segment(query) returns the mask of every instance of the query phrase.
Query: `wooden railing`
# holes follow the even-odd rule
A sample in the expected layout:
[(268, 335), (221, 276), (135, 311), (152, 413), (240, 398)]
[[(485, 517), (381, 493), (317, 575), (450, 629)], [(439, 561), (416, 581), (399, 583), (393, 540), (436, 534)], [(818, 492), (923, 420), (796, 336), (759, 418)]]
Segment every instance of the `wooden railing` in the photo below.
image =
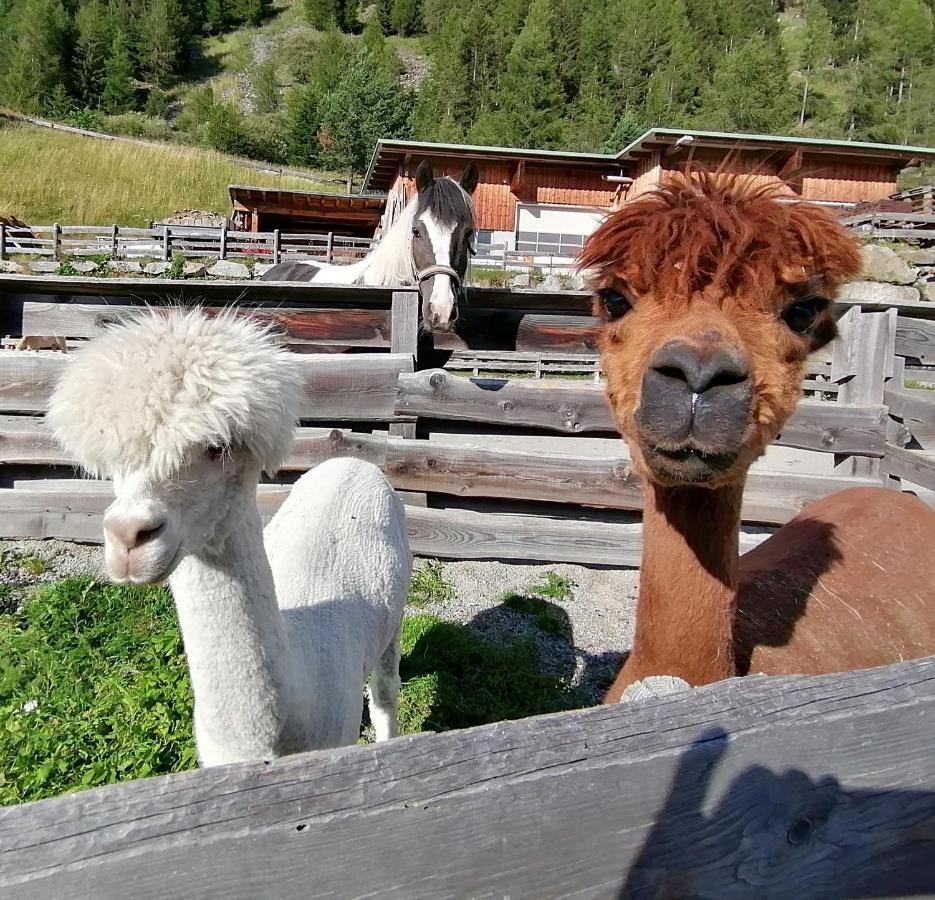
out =
[(900, 213), (883, 211), (858, 214), (844, 218), (842, 222), (861, 235), (873, 239), (906, 240), (925, 243), (935, 242), (935, 213), (929, 212)]
[(142, 780), (0, 809), (0, 894), (19, 900), (50, 898), (343, 897), (454, 900), (471, 897), (564, 898), (724, 897), (751, 900), (928, 897), (935, 895), (932, 824), (935, 810), (935, 658), (823, 677), (750, 677), (723, 682), (663, 700), (617, 705), (287, 757), (272, 762), (225, 766)]

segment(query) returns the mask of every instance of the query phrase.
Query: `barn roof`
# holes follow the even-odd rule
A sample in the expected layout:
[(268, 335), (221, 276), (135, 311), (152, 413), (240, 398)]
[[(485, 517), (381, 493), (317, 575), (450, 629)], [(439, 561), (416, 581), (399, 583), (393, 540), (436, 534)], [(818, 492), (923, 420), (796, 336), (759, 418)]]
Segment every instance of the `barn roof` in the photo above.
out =
[(409, 157), (416, 159), (428, 156), (439, 156), (465, 160), (485, 160), (524, 161), (548, 165), (572, 165), (579, 169), (583, 168), (607, 170), (611, 168), (627, 169), (640, 158), (658, 150), (674, 152), (673, 147), (686, 148), (694, 147), (795, 152), (799, 150), (835, 156), (854, 156), (866, 161), (893, 165), (917, 159), (935, 161), (935, 149), (930, 148), (876, 143), (815, 138), (702, 131), (681, 129), (655, 128), (646, 132), (617, 153), (604, 154), (411, 141), (381, 140), (377, 142), (363, 184), (364, 190), (388, 190), (401, 164)]
[(386, 206), (386, 194), (343, 194), (255, 187), (240, 185), (229, 185), (229, 192), (233, 210), (257, 210), (264, 214), (299, 216), (307, 220), (325, 223), (331, 220), (377, 225)]

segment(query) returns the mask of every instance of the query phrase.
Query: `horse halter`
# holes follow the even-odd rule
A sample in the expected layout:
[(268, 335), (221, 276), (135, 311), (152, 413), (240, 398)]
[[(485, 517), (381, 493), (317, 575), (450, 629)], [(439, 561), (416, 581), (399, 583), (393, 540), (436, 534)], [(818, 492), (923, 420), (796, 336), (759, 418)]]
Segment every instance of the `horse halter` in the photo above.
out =
[(416, 272), (416, 278), (419, 285), (424, 281), (437, 275), (446, 275), (450, 277), (452, 282), (453, 292), (458, 296), (463, 295), (464, 291), (461, 278), (456, 270), (450, 266), (442, 264), (434, 264)]

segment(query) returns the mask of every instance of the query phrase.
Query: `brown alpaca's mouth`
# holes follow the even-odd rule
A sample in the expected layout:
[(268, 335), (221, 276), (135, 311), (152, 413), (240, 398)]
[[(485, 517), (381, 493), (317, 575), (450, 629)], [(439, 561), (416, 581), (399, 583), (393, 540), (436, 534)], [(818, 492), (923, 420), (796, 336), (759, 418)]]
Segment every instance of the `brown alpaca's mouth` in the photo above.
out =
[(689, 445), (674, 449), (650, 448), (643, 447), (643, 455), (646, 463), (654, 477), (665, 483), (694, 484), (702, 484), (714, 481), (732, 468), (739, 456), (739, 451), (721, 451), (713, 452)]

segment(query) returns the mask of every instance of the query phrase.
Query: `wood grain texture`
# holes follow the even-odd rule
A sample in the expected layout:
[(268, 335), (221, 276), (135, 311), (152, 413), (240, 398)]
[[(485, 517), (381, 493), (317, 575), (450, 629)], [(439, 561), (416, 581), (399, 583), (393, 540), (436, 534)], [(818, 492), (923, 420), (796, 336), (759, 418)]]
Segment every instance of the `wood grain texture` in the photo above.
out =
[(833, 676), (734, 679), (663, 700), (611, 706), (290, 757), (271, 764), (241, 764), (146, 780), (0, 810), (0, 890), (8, 897), (140, 898), (338, 898), (376, 896), (391, 900), (691, 897), (766, 900), (931, 896), (935, 891), (932, 820), (935, 814), (935, 659)]
[(930, 490), (935, 491), (935, 460), (929, 452), (905, 449), (894, 444), (886, 444), (886, 455), (883, 461), (883, 470), (889, 475)]
[[(616, 428), (601, 385), (543, 379), (529, 380), (460, 377), (436, 368), (400, 376), (396, 412), (441, 419), (483, 422), (491, 424), (541, 428), (569, 434), (615, 432)], [(883, 407), (859, 407), (842, 404), (802, 401), (776, 441), (784, 446), (838, 453), (861, 453), (873, 456), (882, 455), (885, 436), (885, 412)]]
[[(398, 374), (412, 372), (413, 358), (405, 354), (361, 354), (352, 355), (328, 354), (295, 354), (295, 362), (305, 373), (306, 402), (301, 410), (301, 417), (307, 420), (368, 421), (390, 421), (397, 418), (393, 411)], [(0, 351), (0, 412), (44, 412), (53, 387), (64, 368), (80, 351), (66, 355), (44, 351), (32, 352)]]
[(900, 356), (917, 361), (922, 364), (935, 364), (935, 323), (918, 319), (899, 316), (897, 320), (896, 341), (896, 353)]
[[(274, 310), (244, 307), (234, 308), (235, 313), (251, 316), (264, 324), (271, 325), (286, 344), (326, 344), (346, 346), (390, 347), (390, 314), (383, 310), (351, 309), (321, 309), (281, 308)], [(22, 334), (60, 335), (70, 338), (90, 338), (102, 333), (106, 328), (139, 312), (140, 306), (113, 304), (49, 303), (26, 300), (22, 305)], [(216, 315), (225, 307), (202, 307), (210, 315)]]

